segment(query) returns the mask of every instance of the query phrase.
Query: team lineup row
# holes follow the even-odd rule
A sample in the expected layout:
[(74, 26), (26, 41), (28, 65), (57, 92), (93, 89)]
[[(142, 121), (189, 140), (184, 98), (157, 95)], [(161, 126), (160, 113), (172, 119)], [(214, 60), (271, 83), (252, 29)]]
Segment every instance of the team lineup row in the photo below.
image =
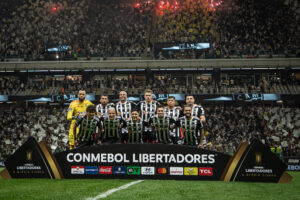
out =
[(202, 106), (194, 104), (194, 96), (186, 96), (186, 105), (183, 109), (175, 105), (176, 101), (175, 97), (169, 96), (166, 107), (160, 105), (160, 103), (152, 99), (152, 90), (145, 90), (144, 96), (145, 100), (136, 104), (127, 100), (127, 94), (124, 90), (119, 93), (120, 97), (120, 101), (115, 104), (109, 102), (107, 95), (101, 95), (100, 102), (96, 107), (89, 101), (85, 99), (87, 93), (81, 89), (78, 94), (79, 99), (72, 102), (69, 107), (67, 119), (72, 121), (69, 133), (69, 141), (70, 149), (76, 148), (97, 143), (99, 144), (124, 143), (155, 143), (197, 145), (200, 149), (205, 145), (203, 124), (205, 121), (205, 114)]

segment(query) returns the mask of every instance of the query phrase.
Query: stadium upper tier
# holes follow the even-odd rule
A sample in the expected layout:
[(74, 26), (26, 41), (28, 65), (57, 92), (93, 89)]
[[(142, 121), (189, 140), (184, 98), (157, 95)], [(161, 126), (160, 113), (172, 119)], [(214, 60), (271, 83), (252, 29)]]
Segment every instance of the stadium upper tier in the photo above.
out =
[[(299, 11), (300, 4), (296, 1), (276, 0), (245, 1), (237, 0), (224, 1), (218, 0), (139, 0), (131, 1), (125, 0), (105, 0), (99, 1), (95, 0), (31, 1), (3, 0), (0, 3), (0, 57), (2, 61), (8, 58), (21, 58), (27, 60), (75, 60), (81, 57), (100, 57), (104, 59), (108, 57), (146, 57), (152, 59), (211, 58), (270, 57), (277, 55), (288, 57), (300, 57), (299, 26), (300, 22)], [(162, 49), (166, 47), (177, 47), (170, 50)], [(202, 42), (209, 45), (197, 45)]]
[(94, 60), (88, 61), (46, 61), (24, 62), (0, 62), (0, 71), (23, 70), (86, 70), (92, 70), (123, 69), (137, 69), (145, 70), (146, 68), (155, 69), (172, 69), (176, 70), (185, 69), (193, 70), (211, 68), (211, 69), (216, 68), (254, 68), (286, 68), (284, 67), (299, 68), (300, 66), (300, 58), (274, 58), (270, 59), (195, 59), (173, 60), (116, 60), (98, 61)]

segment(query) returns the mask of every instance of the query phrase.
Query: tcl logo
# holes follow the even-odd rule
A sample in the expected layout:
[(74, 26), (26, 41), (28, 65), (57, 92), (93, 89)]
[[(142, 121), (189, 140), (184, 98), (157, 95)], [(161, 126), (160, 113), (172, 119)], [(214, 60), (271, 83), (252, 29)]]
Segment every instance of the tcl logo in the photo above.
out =
[(199, 175), (202, 176), (212, 176), (213, 174), (213, 169), (211, 168), (199, 168)]
[(109, 167), (101, 166), (103, 167), (99, 167), (99, 174), (112, 174), (112, 168), (110, 165)]

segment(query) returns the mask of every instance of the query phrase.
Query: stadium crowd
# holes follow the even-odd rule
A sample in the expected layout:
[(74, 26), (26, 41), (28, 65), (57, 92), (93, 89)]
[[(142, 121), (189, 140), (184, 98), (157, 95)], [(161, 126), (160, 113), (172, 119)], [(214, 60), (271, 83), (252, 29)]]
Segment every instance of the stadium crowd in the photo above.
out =
[[(271, 147), (281, 147), (282, 156), (296, 156), (300, 155), (300, 144), (299, 140), (300, 132), (300, 108), (285, 108), (278, 106), (247, 106), (225, 105), (209, 105), (205, 107), (206, 116), (205, 133), (207, 140), (207, 149), (233, 154), (242, 142), (247, 142), (256, 137)], [(15, 151), (29, 136), (33, 136), (39, 141), (45, 140), (51, 148), (53, 152), (59, 152), (67, 149), (68, 135), (70, 124), (66, 119), (67, 113), (67, 108), (60, 107), (38, 106), (31, 106), (27, 107), (10, 105), (10, 106), (1, 108), (0, 117), (0, 157), (2, 160)]]
[[(282, 54), (287, 57), (300, 55), (299, 36), (299, 5), (296, 1), (272, 0), (254, 1), (241, 1), (237, 0), (227, 1), (215, 1), (215, 5), (202, 0), (188, 1), (184, 0), (178, 1), (151, 1), (147, 4), (145, 0), (138, 3), (119, 0), (111, 1), (82, 0), (84, 1), (68, 0), (51, 2), (36, 0), (25, 1), (5, 0), (0, 2), (0, 56), (3, 61), (7, 58), (18, 57), (28, 60), (45, 60), (53, 54), (58, 54), (56, 59), (76, 59), (81, 56), (89, 58), (93, 56), (102, 57), (140, 57), (144, 54), (151, 58), (151, 52), (154, 53), (153, 58), (162, 59), (177, 58), (177, 56), (161, 55), (157, 52), (152, 51), (156, 43), (182, 42), (186, 43), (209, 42), (212, 48), (200, 52), (195, 58), (222, 58), (239, 57), (245, 54), (250, 58), (262, 55)], [(47, 52), (48, 48), (66, 44), (69, 48), (57, 53), (52, 51)]]
[[(243, 93), (267, 93), (290, 94), (300, 93), (300, 83), (298, 79), (296, 79), (295, 74), (291, 74), (288, 78), (284, 79), (279, 76), (263, 77), (259, 79), (254, 79), (254, 77), (249, 75), (245, 76), (227, 76), (227, 78), (223, 78), (219, 81), (215, 81), (211, 78), (201, 78), (201, 76), (195, 77), (195, 80), (191, 83), (187, 81), (186, 77), (181, 78), (177, 78), (166, 76), (145, 76), (141, 79), (130, 78), (122, 76), (106, 76), (94, 75), (84, 78), (81, 76), (50, 76), (42, 75), (28, 76), (27, 78), (14, 76), (4, 76), (0, 77), (0, 94), (5, 95), (42, 95), (65, 94), (76, 94), (80, 88), (85, 88), (88, 93), (98, 94), (99, 95), (103, 93), (110, 94), (117, 94), (123, 87), (131, 95), (138, 95), (142, 93), (145, 88), (151, 88), (155, 94), (180, 93), (187, 94), (220, 94)], [(174, 85), (174, 87), (164, 87), (168, 85)]]

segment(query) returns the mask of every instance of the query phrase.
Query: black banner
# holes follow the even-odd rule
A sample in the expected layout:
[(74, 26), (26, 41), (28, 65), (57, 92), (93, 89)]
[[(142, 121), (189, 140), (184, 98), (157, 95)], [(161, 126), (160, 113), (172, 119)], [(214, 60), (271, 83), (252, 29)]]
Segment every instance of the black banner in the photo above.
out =
[[(70, 150), (58, 153), (53, 157), (45, 142), (38, 143), (31, 137), (12, 155), (5, 162), (6, 169), (0, 172), (1, 178), (54, 178), (59, 179), (63, 177), (75, 179), (77, 178), (124, 179), (164, 179), (187, 180), (216, 180), (233, 181), (256, 182), (290, 182), (293, 178), (285, 172), (287, 165), (265, 145), (258, 140), (254, 140), (249, 144), (243, 142), (233, 157), (225, 154), (189, 146), (170, 145), (158, 144), (122, 144), (102, 145), (86, 147), (80, 149)], [(299, 166), (299, 158), (291, 158), (285, 161), (294, 166)], [(300, 168), (294, 168), (296, 171)]]
[(270, 151), (270, 148), (263, 144), (258, 140), (253, 140), (250, 145), (244, 146), (246, 148), (241, 147), (234, 157), (230, 167), (227, 173), (227, 178), (231, 181), (259, 182), (278, 182), (281, 177), (287, 168), (286, 164), (280, 159), (277, 155)]
[(9, 173), (12, 178), (54, 178), (54, 174), (46, 158), (39, 145), (34, 138), (30, 137), (18, 150), (5, 161), (5, 166)]
[(191, 180), (220, 180), (222, 174), (231, 156), (220, 153), (192, 147), (174, 145), (154, 144), (115, 144), (113, 145), (105, 145), (88, 147), (59, 153), (55, 155), (65, 178), (97, 178), (140, 179), (168, 179)]

